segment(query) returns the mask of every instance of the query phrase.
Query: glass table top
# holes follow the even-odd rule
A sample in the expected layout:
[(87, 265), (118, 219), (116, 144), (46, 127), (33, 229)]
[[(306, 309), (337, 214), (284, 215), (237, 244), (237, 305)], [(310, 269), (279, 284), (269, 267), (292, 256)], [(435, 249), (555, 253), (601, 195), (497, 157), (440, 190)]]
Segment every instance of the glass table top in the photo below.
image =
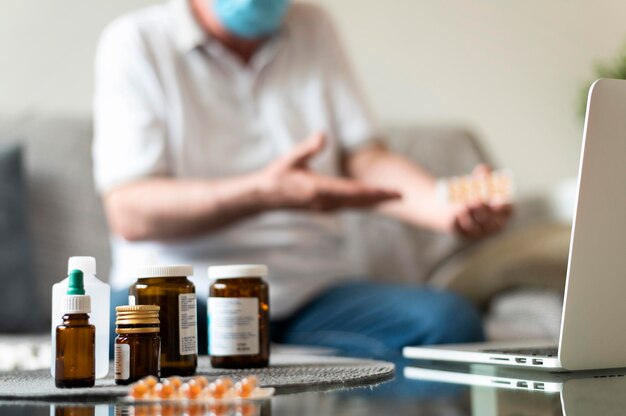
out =
[(106, 403), (61, 403), (0, 401), (0, 414), (4, 416), (21, 415), (95, 416), (114, 415), (208, 415), (215, 416), (340, 415), (344, 416), (361, 415), (466, 415), (479, 416), (513, 415), (517, 416), (532, 415), (623, 415), (626, 408), (626, 369), (592, 373), (563, 373), (557, 374), (504, 370), (491, 366), (458, 366), (454, 367), (415, 362), (397, 369), (395, 378), (381, 384), (298, 391), (280, 390), (269, 400), (236, 405), (211, 406), (205, 405), (190, 406), (178, 404), (162, 405), (131, 404), (122, 402)]

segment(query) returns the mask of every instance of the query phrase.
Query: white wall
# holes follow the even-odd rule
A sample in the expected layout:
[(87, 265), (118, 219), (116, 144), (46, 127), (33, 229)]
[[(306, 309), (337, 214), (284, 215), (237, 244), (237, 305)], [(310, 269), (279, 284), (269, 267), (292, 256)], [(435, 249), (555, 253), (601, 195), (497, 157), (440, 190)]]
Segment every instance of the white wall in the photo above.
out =
[[(327, 7), (338, 23), (356, 70), (377, 113), (383, 122), (452, 123), (469, 126), (482, 138), (499, 164), (512, 168), (522, 192), (547, 190), (560, 179), (576, 174), (582, 126), (576, 114), (580, 90), (591, 75), (593, 61), (613, 58), (626, 38), (626, 1), (615, 0), (312, 0)], [(108, 20), (125, 11), (158, 2), (153, 0), (0, 0), (0, 112), (16, 113), (26, 110), (88, 113), (90, 104), (93, 50), (99, 32)]]

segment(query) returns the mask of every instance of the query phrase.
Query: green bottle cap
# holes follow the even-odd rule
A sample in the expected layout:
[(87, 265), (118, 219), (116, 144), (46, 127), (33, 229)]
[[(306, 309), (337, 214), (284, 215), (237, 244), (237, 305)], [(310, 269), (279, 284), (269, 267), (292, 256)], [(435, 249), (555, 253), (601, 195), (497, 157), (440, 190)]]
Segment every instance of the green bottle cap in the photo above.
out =
[(83, 280), (83, 271), (75, 269), (70, 271), (68, 276), (69, 280), (68, 286), (67, 295), (85, 295), (84, 285)]

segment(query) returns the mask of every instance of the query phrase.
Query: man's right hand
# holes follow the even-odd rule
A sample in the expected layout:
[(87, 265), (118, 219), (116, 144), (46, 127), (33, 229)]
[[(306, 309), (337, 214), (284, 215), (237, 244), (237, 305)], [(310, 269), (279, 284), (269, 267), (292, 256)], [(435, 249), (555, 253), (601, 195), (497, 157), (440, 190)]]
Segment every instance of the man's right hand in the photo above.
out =
[(321, 175), (309, 169), (308, 162), (323, 149), (325, 144), (325, 138), (323, 134), (315, 134), (302, 142), (287, 154), (282, 156), (263, 169), (260, 174), (267, 201), (271, 208), (291, 208), (324, 211), (331, 211), (346, 208), (360, 208), (371, 207), (386, 201), (401, 198), (398, 192), (365, 185), (355, 180)]

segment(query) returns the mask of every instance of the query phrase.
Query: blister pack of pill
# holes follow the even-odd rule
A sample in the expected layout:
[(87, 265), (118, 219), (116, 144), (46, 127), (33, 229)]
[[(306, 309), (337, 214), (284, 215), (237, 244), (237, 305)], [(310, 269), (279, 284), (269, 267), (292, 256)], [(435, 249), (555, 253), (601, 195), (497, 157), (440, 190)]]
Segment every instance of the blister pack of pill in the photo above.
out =
[(452, 205), (478, 202), (491, 203), (509, 203), (513, 201), (514, 195), (514, 185), (513, 176), (510, 170), (499, 170), (483, 176), (473, 175), (458, 176), (445, 178), (438, 180), (436, 189), (438, 198), (441, 202)]
[(154, 376), (149, 376), (133, 384), (129, 388), (128, 400), (138, 402), (166, 402), (187, 401), (214, 403), (230, 403), (245, 400), (257, 400), (269, 398), (274, 394), (274, 388), (263, 388), (258, 385), (256, 376), (247, 376), (236, 382), (229, 377), (222, 377), (210, 382), (205, 376), (197, 376), (185, 382), (179, 377), (175, 376), (164, 379), (159, 382)]

